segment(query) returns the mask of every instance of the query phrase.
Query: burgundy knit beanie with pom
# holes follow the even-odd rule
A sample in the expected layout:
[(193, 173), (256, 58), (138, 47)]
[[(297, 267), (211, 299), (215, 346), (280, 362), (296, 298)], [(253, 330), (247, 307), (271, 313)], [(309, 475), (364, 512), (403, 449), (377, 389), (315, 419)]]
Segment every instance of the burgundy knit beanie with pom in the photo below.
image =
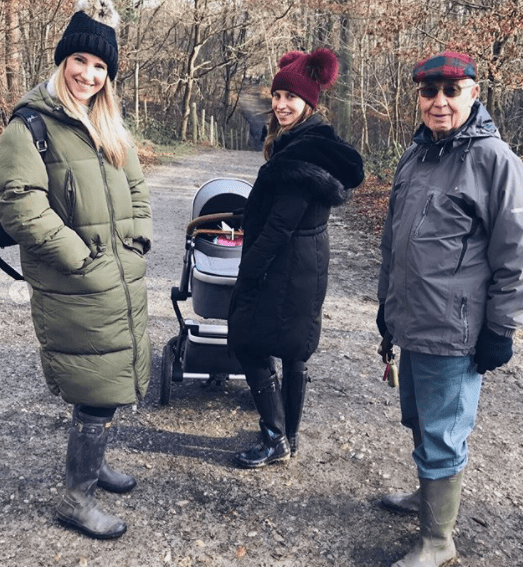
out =
[(320, 91), (332, 87), (338, 76), (339, 63), (334, 53), (327, 48), (321, 48), (309, 53), (294, 51), (288, 52), (282, 56), (279, 62), (280, 71), (274, 77), (271, 88), (271, 93), (277, 90), (285, 90), (293, 93), (301, 98), (313, 108), (317, 107)]

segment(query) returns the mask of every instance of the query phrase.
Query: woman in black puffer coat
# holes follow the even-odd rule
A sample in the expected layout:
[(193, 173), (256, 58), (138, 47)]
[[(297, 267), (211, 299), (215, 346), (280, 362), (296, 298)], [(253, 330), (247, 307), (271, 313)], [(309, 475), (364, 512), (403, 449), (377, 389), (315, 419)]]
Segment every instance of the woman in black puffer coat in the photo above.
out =
[[(262, 443), (236, 456), (241, 467), (254, 468), (295, 456), (298, 448), (298, 430), (303, 407), (308, 376), (305, 364), (318, 346), (321, 327), (321, 311), (327, 288), (329, 249), (327, 225), (331, 207), (341, 205), (363, 178), (363, 163), (358, 151), (335, 135), (333, 128), (315, 111), (321, 88), (331, 87), (337, 76), (338, 63), (334, 54), (325, 48), (311, 53), (291, 52), (283, 56), (272, 86), (272, 113), (264, 150), (267, 161), (261, 168), (246, 205), (243, 226), (245, 235), (241, 263), (229, 314), (229, 344), (241, 363), (261, 418)], [(272, 356), (282, 359), (283, 374), (281, 390), (274, 370)]]

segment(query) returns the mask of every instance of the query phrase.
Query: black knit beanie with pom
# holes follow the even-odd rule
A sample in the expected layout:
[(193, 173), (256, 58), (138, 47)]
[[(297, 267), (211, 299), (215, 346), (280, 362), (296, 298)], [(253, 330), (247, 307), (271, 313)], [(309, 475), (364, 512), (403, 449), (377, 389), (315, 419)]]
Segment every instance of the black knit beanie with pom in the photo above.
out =
[(78, 0), (76, 4), (76, 11), (56, 48), (54, 58), (56, 66), (60, 64), (63, 60), (74, 53), (86, 52), (98, 56), (107, 64), (109, 77), (113, 82), (118, 70), (118, 48), (115, 30), (119, 22), (119, 16), (110, 0)]

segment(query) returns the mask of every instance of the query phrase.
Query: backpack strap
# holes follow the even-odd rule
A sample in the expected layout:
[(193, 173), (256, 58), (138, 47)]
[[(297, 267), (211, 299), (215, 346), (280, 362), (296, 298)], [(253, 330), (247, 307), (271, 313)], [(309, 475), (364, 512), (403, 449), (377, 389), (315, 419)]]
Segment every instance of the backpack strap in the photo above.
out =
[(15, 117), (20, 117), (25, 123), (32, 135), (35, 146), (43, 159), (45, 159), (45, 155), (47, 150), (47, 127), (40, 113), (34, 109), (24, 106), (16, 110), (11, 116), (10, 121)]
[[(40, 113), (37, 111), (28, 107), (21, 107), (15, 111), (10, 118), (9, 122), (15, 117), (20, 117), (24, 122), (32, 135), (35, 146), (44, 161), (47, 149), (47, 127)], [(0, 257), (0, 269), (11, 277), (16, 280), (24, 280), (24, 277)]]
[(0, 259), (0, 269), (15, 280), (22, 281), (24, 280), (24, 277), (20, 273), (1, 258)]

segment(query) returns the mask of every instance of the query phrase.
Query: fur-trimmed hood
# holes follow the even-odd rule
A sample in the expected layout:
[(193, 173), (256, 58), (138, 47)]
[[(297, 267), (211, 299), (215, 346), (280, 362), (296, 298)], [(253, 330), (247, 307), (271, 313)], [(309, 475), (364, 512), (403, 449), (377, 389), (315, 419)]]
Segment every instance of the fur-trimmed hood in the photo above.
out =
[(330, 206), (338, 206), (348, 198), (352, 190), (362, 182), (364, 177), (363, 164), (360, 154), (349, 144), (337, 136), (331, 126), (325, 123), (320, 115), (315, 114), (309, 120), (277, 139), (274, 144), (272, 158), (260, 169), (259, 180), (277, 187), (280, 192), (292, 192), (297, 191), (310, 193), (311, 197), (317, 198)]

